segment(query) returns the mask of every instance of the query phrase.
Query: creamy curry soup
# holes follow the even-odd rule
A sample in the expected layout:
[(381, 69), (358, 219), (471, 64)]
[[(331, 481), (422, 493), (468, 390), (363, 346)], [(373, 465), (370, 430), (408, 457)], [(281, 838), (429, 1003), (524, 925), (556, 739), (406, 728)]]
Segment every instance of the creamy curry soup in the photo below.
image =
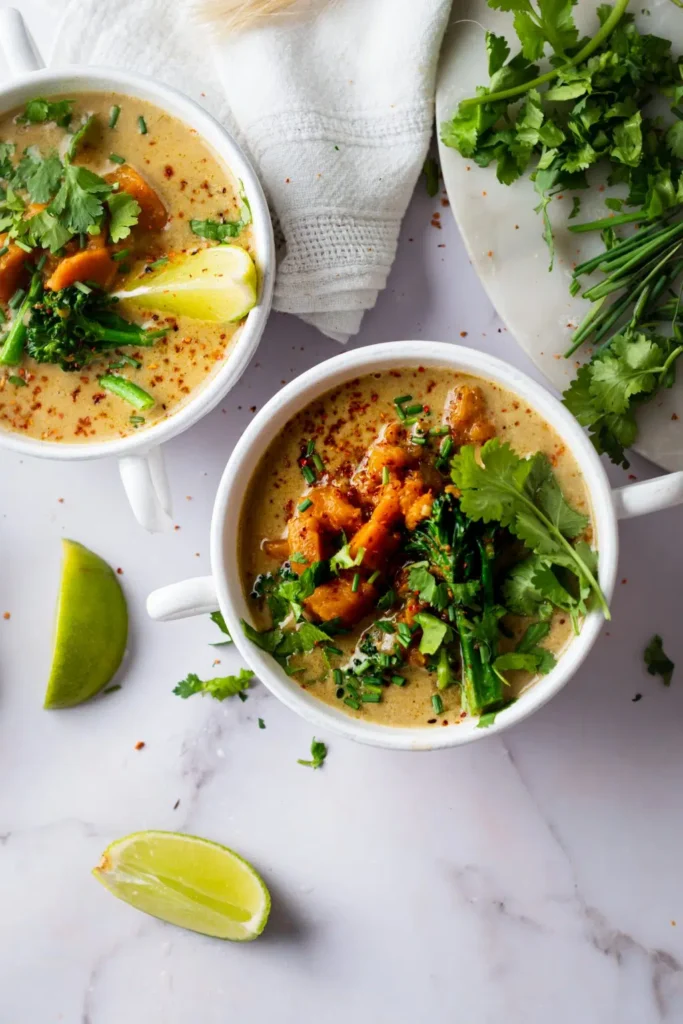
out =
[[(418, 368), (372, 374), (343, 384), (302, 410), (275, 439), (256, 468), (244, 502), (240, 533), (241, 571), (253, 625), (243, 625), (248, 638), (273, 655), (299, 685), (324, 702), (355, 716), (391, 726), (454, 725), (469, 714), (482, 716), (482, 726), (553, 665), (579, 626), (589, 600), (587, 576), (574, 568), (575, 555), (594, 579), (596, 571), (588, 494), (575, 460), (555, 431), (532, 408), (499, 385), (447, 369)], [(527, 498), (559, 525), (566, 540), (556, 539), (553, 526), (545, 547), (554, 557), (536, 555), (514, 533), (524, 533), (523, 523), (499, 524), (498, 509), (485, 507), (490, 523), (477, 518), (489, 497), (486, 489), (507, 481), (513, 462), (522, 505)]]
[[(156, 423), (173, 413), (215, 372), (228, 353), (239, 324), (256, 298), (249, 207), (232, 175), (192, 128), (147, 102), (122, 95), (98, 92), (36, 100), (0, 119), (0, 310), (3, 314), (0, 339), (0, 428), (55, 442), (85, 442), (123, 436)], [(240, 284), (236, 306), (226, 289), (217, 306), (200, 293), (188, 296), (187, 281), (226, 277), (225, 259), (231, 257), (248, 284)], [(118, 301), (113, 294), (133, 291), (133, 297)], [(207, 246), (223, 250), (206, 257)]]

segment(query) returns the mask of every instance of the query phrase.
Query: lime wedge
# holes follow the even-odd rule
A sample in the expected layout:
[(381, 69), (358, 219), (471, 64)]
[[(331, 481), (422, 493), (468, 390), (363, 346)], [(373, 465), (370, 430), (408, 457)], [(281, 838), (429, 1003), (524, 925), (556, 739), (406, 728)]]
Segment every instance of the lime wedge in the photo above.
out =
[(235, 941), (249, 941), (259, 937), (267, 922), (272, 902), (266, 885), (251, 865), (227, 847), (198, 837), (163, 831), (145, 831), (132, 834), (114, 842), (105, 851), (93, 874), (113, 895), (146, 913), (175, 925), (210, 936)]
[(141, 277), (132, 278), (116, 295), (119, 299), (137, 307), (187, 316), (196, 319), (222, 323), (235, 322), (244, 318), (257, 302), (257, 273), (255, 265), (247, 251), (237, 245), (217, 245), (175, 258), (144, 276), (144, 284), (140, 284)]
[(51, 709), (70, 707), (86, 701), (107, 685), (120, 665), (126, 647), (128, 620), (125, 599), (115, 573), (100, 557), (77, 542), (64, 539), (63, 544), (63, 557), (61, 583), (58, 599), (53, 659), (43, 707)]

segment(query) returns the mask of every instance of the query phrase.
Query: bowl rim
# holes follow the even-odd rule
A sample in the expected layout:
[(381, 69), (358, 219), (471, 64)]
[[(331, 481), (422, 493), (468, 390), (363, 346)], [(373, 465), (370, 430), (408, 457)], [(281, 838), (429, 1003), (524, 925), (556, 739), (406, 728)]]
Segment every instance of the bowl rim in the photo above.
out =
[(193, 130), (242, 185), (252, 211), (252, 227), (256, 263), (259, 276), (259, 299), (236, 334), (224, 362), (208, 381), (175, 412), (141, 432), (119, 438), (75, 444), (23, 437), (16, 432), (0, 429), (0, 446), (34, 457), (70, 460), (86, 460), (145, 451), (185, 431), (218, 405), (244, 373), (257, 348), (271, 310), (275, 271), (275, 246), (269, 209), (259, 178), (235, 138), (210, 112), (180, 90), (142, 74), (102, 65), (90, 67), (75, 65), (33, 71), (14, 78), (0, 89), (0, 115), (19, 105), (38, 89), (51, 93), (117, 91), (133, 99), (144, 99), (182, 121)]
[(245, 639), (239, 621), (250, 617), (239, 574), (239, 521), (244, 497), (254, 468), (270, 442), (298, 410), (341, 383), (362, 374), (404, 366), (432, 366), (478, 375), (507, 387), (533, 406), (554, 428), (573, 453), (582, 472), (591, 501), (594, 528), (600, 554), (599, 579), (608, 603), (612, 596), (616, 577), (618, 554), (618, 526), (607, 476), (593, 445), (572, 415), (546, 388), (512, 366), (488, 354), (450, 343), (422, 341), (397, 341), (371, 346), (338, 355), (308, 370), (273, 396), (249, 425), (230, 456), (218, 487), (211, 523), (210, 558), (218, 602), (237, 649), (264, 684), (289, 707), (320, 729), (327, 729), (359, 742), (393, 749), (424, 750), (456, 746), (494, 735), (529, 716), (559, 692), (579, 668), (600, 632), (604, 621), (601, 611), (592, 610), (585, 619), (580, 634), (571, 641), (554, 669), (525, 692), (516, 703), (498, 714), (493, 724), (484, 730), (469, 718), (442, 728), (385, 726), (356, 719), (316, 698), (298, 686), (270, 656)]

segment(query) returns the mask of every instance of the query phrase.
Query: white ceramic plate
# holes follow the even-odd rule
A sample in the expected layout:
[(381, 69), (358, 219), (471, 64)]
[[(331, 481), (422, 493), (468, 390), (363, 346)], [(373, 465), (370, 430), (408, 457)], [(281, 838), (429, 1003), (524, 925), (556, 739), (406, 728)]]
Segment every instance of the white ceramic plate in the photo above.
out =
[[(594, 234), (572, 235), (566, 228), (572, 197), (552, 202), (549, 209), (556, 236), (556, 258), (554, 272), (548, 273), (548, 251), (542, 236), (542, 222), (534, 210), (539, 200), (527, 175), (509, 187), (496, 180), (494, 165), (484, 169), (439, 142), (441, 167), (450, 203), (473, 263), (491, 299), (513, 336), (558, 390), (565, 390), (578, 364), (562, 357), (573, 331), (590, 307), (588, 301), (570, 296), (571, 265), (595, 255), (601, 244)], [(487, 29), (507, 37), (513, 54), (520, 49), (509, 15), (490, 9), (484, 0), (457, 0), (441, 56), (436, 98), (437, 125), (451, 118), (461, 99), (474, 94), (476, 87), (488, 81), (484, 33)], [(678, 384), (639, 412), (640, 433), (635, 450), (669, 470), (683, 469), (683, 373), (679, 370)], [(640, 28), (673, 40), (680, 46), (683, 41), (683, 11), (669, 0), (648, 0), (649, 15), (642, 15), (641, 4), (631, 4)], [(590, 220), (610, 215), (604, 204), (605, 193), (592, 189), (578, 193), (582, 200), (580, 220)], [(582, 0), (575, 9), (580, 29), (592, 32), (596, 4)]]

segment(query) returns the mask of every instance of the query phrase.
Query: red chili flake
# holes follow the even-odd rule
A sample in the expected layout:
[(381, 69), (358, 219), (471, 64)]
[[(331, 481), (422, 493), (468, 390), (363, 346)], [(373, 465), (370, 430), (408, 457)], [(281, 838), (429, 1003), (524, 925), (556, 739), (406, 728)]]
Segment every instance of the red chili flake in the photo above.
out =
[(11, 618), (11, 614), (9, 611), (5, 611), (7, 612), (4, 612), (3, 617), (5, 620), (9, 620)]
[(137, 741), (135, 744), (134, 749), (137, 750), (142, 750), (145, 746), (145, 742), (143, 741)]
[(676, 421), (680, 418), (679, 417), (676, 413), (673, 413), (671, 417), (672, 421)]
[(627, 578), (623, 578), (621, 581), (622, 586), (623, 585), (627, 584), (628, 581)]
[(635, 474), (629, 474), (628, 477), (628, 479), (633, 481), (637, 480), (637, 478)]
[(123, 575), (123, 569), (119, 567), (119, 568), (116, 569), (117, 574), (122, 575)]
[(178, 524), (174, 525), (174, 529), (175, 531), (179, 531), (181, 528)]
[(174, 170), (171, 165), (167, 164), (164, 168), (164, 174), (167, 179), (172, 178), (174, 174)]
[(468, 336), (468, 332), (466, 331), (461, 331), (460, 333), (460, 337), (464, 337), (463, 338)]

